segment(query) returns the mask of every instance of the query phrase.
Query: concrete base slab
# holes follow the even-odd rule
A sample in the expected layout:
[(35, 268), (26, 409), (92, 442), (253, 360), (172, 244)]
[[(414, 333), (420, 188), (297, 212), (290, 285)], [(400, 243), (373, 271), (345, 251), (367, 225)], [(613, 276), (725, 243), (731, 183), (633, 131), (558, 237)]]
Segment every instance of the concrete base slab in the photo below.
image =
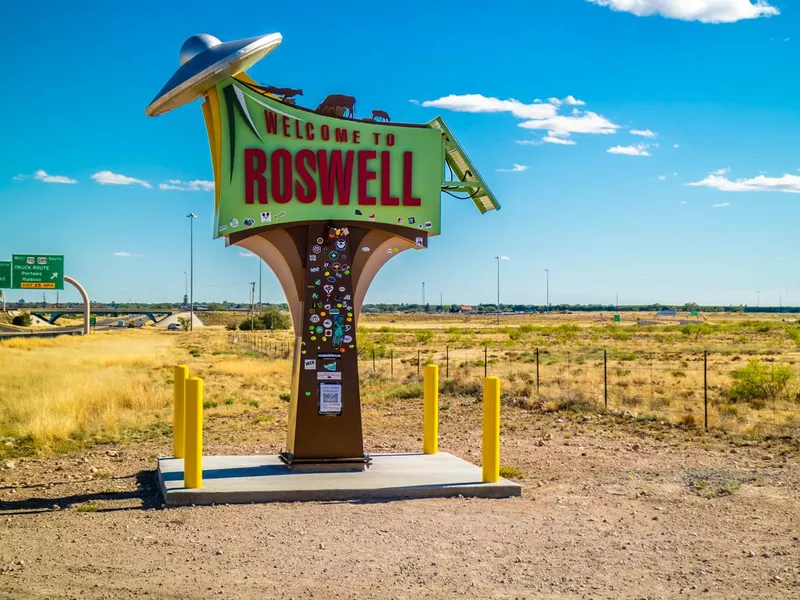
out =
[(288, 470), (277, 456), (203, 456), (203, 487), (199, 489), (185, 489), (183, 479), (183, 459), (160, 458), (158, 468), (158, 482), (167, 506), (286, 501), (336, 501), (465, 496), (470, 497), (501, 498), (521, 495), (521, 485), (503, 478), (495, 483), (482, 483), (482, 469), (446, 452), (433, 455), (417, 454), (372, 454), (372, 466), (361, 472), (296, 472)]

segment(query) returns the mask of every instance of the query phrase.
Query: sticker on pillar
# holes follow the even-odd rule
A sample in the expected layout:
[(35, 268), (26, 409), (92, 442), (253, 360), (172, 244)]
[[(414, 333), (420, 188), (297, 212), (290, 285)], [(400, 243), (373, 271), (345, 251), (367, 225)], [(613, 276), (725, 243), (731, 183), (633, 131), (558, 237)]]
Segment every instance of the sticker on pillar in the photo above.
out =
[(319, 245), (314, 245), (312, 248), (312, 252), (315, 254), (320, 254), (322, 251), (322, 247)]
[(304, 369), (307, 370), (316, 370), (316, 366), (317, 362), (316, 359), (305, 359), (304, 362)]
[(416, 237), (415, 241), (417, 246), (423, 246), (424, 242), (424, 241), (423, 237)]
[(309, 255), (309, 261), (312, 262), (316, 262), (317, 258), (317, 256), (313, 254), (311, 255)]
[(270, 223), (272, 219), (271, 217), (271, 213), (269, 212), (262, 212), (260, 216), (262, 224), (263, 223)]
[(425, 228), (428, 229), (432, 228), (432, 223), (431, 221), (427, 221), (426, 223), (425, 221)]
[(365, 246), (360, 249), (364, 252), (369, 252), (372, 250), (369, 247)]
[(323, 365), (325, 370), (330, 371), (336, 371), (337, 365), (334, 361), (333, 363), (328, 363)]
[(319, 383), (319, 414), (326, 415), (340, 415), (342, 411), (342, 384)]
[(338, 381), (342, 379), (342, 373), (337, 371), (338, 372), (317, 372), (317, 379), (320, 381), (329, 381), (336, 380)]
[(336, 315), (334, 319), (335, 324), (333, 334), (333, 340), (334, 346), (339, 346), (342, 344), (344, 335), (344, 320), (342, 316)]
[(320, 319), (320, 316), (316, 314), (312, 314), (310, 317), (310, 322), (314, 324), (315, 324), (319, 323)]
[(334, 289), (334, 286), (332, 285), (326, 284), (323, 288), (327, 295), (330, 296)]
[(336, 239), (335, 245), (338, 250), (345, 250), (345, 249), (347, 245), (346, 240), (342, 239), (338, 239), (337, 241)]
[(408, 223), (411, 224), (415, 224), (415, 218), (413, 217), (409, 217), (408, 219)]
[(338, 360), (342, 357), (337, 353), (318, 353), (317, 358), (323, 360)]

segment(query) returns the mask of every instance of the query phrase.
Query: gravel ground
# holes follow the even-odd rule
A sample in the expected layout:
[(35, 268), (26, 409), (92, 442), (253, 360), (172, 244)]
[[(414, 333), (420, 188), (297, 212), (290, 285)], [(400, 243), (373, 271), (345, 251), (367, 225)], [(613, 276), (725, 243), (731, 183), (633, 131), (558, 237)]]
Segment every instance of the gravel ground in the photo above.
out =
[[(504, 500), (442, 499), (364, 503), (296, 503), (161, 509), (154, 482), (155, 456), (169, 453), (169, 440), (96, 447), (86, 454), (0, 461), (0, 598), (451, 598), (800, 598), (800, 481), (795, 443), (756, 443), (706, 438), (668, 428), (657, 435), (604, 418), (563, 418), (507, 409), (502, 462), (519, 470), (524, 497)], [(277, 428), (266, 441), (224, 442), (210, 435), (207, 453), (275, 452), (281, 439)], [(439, 447), (478, 463), (480, 432), (468, 428), (443, 438)], [(401, 434), (369, 437), (369, 451), (418, 450), (418, 437)]]

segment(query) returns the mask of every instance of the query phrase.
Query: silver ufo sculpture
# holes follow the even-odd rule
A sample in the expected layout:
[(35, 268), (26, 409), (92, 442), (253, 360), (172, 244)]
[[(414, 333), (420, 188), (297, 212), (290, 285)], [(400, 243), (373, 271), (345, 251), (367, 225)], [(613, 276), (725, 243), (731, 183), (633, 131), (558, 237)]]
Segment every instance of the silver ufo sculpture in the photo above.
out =
[(210, 34), (200, 34), (188, 38), (181, 48), (180, 57), (180, 66), (145, 110), (147, 116), (158, 116), (200, 98), (220, 81), (244, 71), (280, 45), (283, 37), (279, 32), (224, 43)]

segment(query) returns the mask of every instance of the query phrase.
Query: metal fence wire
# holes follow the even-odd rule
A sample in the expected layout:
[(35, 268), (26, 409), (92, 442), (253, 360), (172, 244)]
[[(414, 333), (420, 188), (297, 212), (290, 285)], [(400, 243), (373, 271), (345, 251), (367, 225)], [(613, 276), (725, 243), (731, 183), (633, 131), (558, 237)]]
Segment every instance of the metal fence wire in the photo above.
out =
[[(393, 348), (366, 344), (359, 351), (361, 380), (382, 380), (395, 385), (410, 385), (421, 381), (424, 364), (437, 364), (447, 392), (468, 394), (476, 392), (476, 383), (489, 374), (502, 378), (504, 401), (549, 411), (572, 409), (588, 412), (606, 410), (621, 412), (642, 420), (658, 420), (695, 427), (726, 429), (762, 433), (800, 429), (800, 393), (787, 393), (753, 403), (732, 400), (729, 393), (736, 372), (748, 362), (737, 356), (706, 351), (649, 353), (587, 348), (509, 348), (434, 346)], [(228, 343), (259, 352), (269, 359), (288, 359), (292, 357), (294, 339), (288, 334), (237, 331), (228, 333)], [(785, 353), (769, 362), (788, 366), (800, 381), (800, 353)]]

